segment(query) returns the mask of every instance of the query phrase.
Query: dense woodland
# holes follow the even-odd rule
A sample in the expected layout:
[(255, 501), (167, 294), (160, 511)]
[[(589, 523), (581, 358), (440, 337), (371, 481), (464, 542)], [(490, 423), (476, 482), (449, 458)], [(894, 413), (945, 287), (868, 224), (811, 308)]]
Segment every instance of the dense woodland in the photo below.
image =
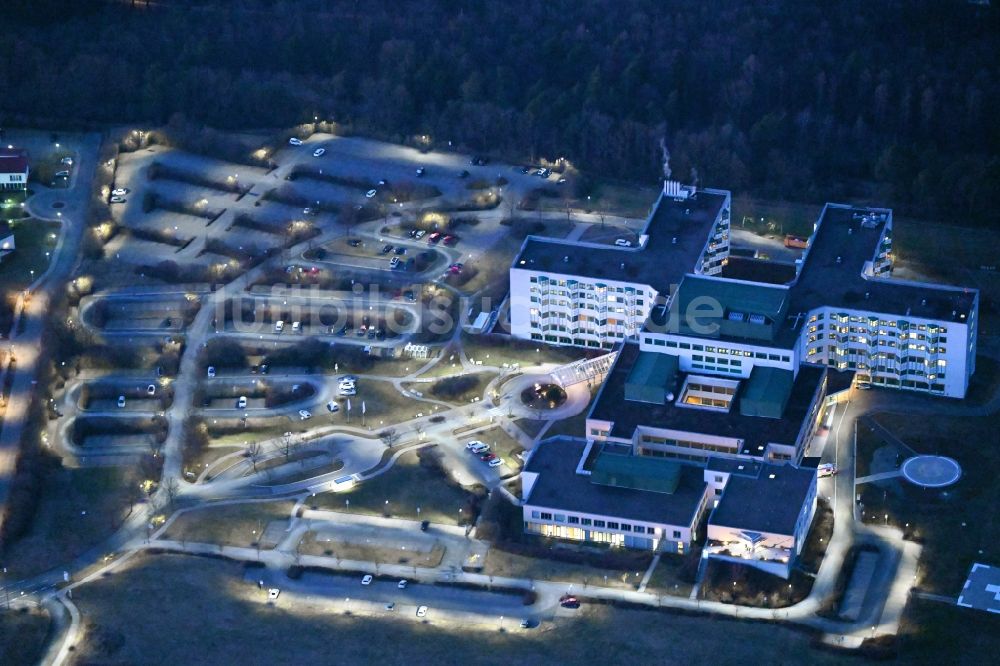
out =
[(397, 140), (428, 133), (434, 141), (519, 159), (566, 157), (591, 174), (652, 182), (661, 175), (660, 138), (670, 146), (674, 177), (761, 196), (813, 201), (840, 199), (880, 201), (914, 215), (963, 223), (998, 225), (992, 200), (1000, 190), (1000, 90), (998, 9), (956, 0), (506, 0), (502, 2), (451, 0), (153, 0), (147, 8), (142, 1), (10, 0), (0, 25), (0, 120), (6, 124), (164, 122), (177, 114), (219, 128), (287, 127), (318, 115), (344, 124), (350, 131)]

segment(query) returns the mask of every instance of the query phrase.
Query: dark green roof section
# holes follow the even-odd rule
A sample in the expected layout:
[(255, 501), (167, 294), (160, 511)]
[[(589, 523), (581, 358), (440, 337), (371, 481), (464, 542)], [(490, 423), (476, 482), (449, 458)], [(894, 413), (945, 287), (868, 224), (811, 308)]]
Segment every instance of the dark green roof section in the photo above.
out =
[(789, 399), (794, 381), (794, 377), (792, 371), (784, 369), (754, 365), (749, 377), (745, 382), (739, 405), (739, 410), (742, 415), (777, 419), (782, 417)]
[[(785, 287), (687, 275), (681, 283), (672, 306), (680, 332), (715, 338), (721, 337), (773, 341), (787, 314), (789, 290)], [(717, 316), (709, 316), (714, 311)]]
[(651, 352), (641, 352), (631, 370), (625, 382), (625, 400), (653, 403), (661, 405), (665, 403), (665, 395), (669, 387), (673, 385), (679, 366), (678, 358), (674, 355)]
[(674, 493), (678, 486), (681, 473), (681, 465), (674, 461), (664, 459), (602, 452), (595, 461), (591, 476), (591, 482), (600, 485), (669, 494)]

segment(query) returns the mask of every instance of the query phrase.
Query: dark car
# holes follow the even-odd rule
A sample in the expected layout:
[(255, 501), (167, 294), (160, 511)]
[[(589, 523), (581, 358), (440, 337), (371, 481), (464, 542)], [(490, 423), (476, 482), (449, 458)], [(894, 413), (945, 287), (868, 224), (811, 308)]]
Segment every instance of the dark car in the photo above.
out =
[(413, 290), (408, 290), (403, 293), (404, 298), (410, 302), (416, 302), (416, 296)]
[(359, 239), (352, 239), (348, 241), (349, 245), (353, 247), (358, 247), (362, 245), (362, 241)]
[(396, 247), (394, 251), (395, 255), (405, 255), (407, 251), (408, 250), (404, 247)]
[(393, 246), (390, 244), (385, 244), (381, 250), (381, 254), (387, 254), (393, 250)]
[(428, 531), (430, 524), (431, 523), (427, 520), (423, 520), (420, 524), (420, 530), (424, 532)]
[(459, 178), (460, 178), (464, 179), (469, 177), (470, 173), (468, 170), (462, 170), (459, 174)]

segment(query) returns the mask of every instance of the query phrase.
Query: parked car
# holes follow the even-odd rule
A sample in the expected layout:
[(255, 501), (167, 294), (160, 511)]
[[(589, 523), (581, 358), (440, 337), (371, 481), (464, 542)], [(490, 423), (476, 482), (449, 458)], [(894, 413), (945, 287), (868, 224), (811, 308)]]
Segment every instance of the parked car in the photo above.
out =
[(386, 611), (393, 612), (395, 609), (395, 603), (393, 602), (389, 602), (385, 604), (384, 608)]
[(416, 302), (416, 296), (413, 290), (408, 290), (403, 293), (404, 298), (409, 302)]
[(371, 189), (366, 192), (366, 198), (370, 198), (368, 199), (374, 198), (377, 194), (377, 190), (375, 189)]
[(480, 455), (480, 460), (487, 463), (497, 458), (496, 454), (489, 452), (487, 452)]
[(292, 324), (292, 332), (297, 333), (301, 331), (301, 322), (295, 320)]
[(300, 146), (303, 144), (302, 140), (295, 137), (291, 137), (289, 140), (289, 144), (293, 146)]
[(238, 399), (237, 404), (237, 408), (242, 409), (246, 408), (248, 400), (246, 396), (240, 396)]
[(581, 606), (579, 600), (575, 597), (569, 594), (565, 594), (559, 599), (560, 605), (564, 608), (573, 609), (577, 609)]
[(316, 211), (311, 207), (305, 207), (303, 210), (303, 215), (310, 216), (316, 215)]
[(63, 170), (59, 171), (54, 174), (56, 178), (69, 178), (70, 176), (70, 171), (68, 170)]
[(489, 461), (488, 465), (492, 468), (501, 466), (505, 464), (504, 459), (497, 457)]
[(68, 157), (63, 157), (60, 161), (60, 163), (66, 165), (71, 166), (74, 162), (72, 157), (66, 156)]
[(327, 404), (327, 408), (330, 413), (335, 413), (339, 411), (340, 407), (336, 402), (331, 400)]
[(362, 579), (361, 584), (364, 585), (369, 585), (371, 584), (373, 580), (373, 576), (369, 574), (365, 574)]
[(297, 412), (298, 413), (300, 420), (308, 420), (312, 416), (310, 411), (303, 409), (302, 409)]
[(152, 396), (154, 396), (156, 391), (156, 386), (153, 384), (149, 384), (147, 387), (146, 391), (147, 395)]
[(459, 241), (459, 237), (452, 235), (448, 235), (443, 238), (442, 242), (446, 245), (450, 246), (454, 245)]
[(380, 253), (384, 255), (390, 253), (393, 249), (393, 245), (389, 244), (385, 244), (382, 249)]
[(428, 606), (422, 605), (417, 608), (416, 612), (416, 616), (422, 618), (426, 616), (428, 610)]
[(385, 179), (381, 179), (378, 181), (378, 185), (381, 186), (386, 186), (388, 183), (389, 182)]
[(111, 195), (118, 196), (122, 197), (128, 194), (131, 191), (127, 188), (116, 188), (112, 190)]
[(407, 251), (407, 248), (401, 246), (394, 248), (394, 253), (397, 255), (405, 255)]
[(278, 320), (275, 324), (274, 328), (275, 332), (280, 333), (283, 331), (284, 325), (284, 321), (282, 320)]
[(398, 589), (404, 589), (408, 586), (408, 581), (405, 579), (401, 579), (398, 583), (397, 585)]
[(419, 240), (420, 239), (427, 233), (423, 230), (417, 229), (414, 235), (414, 238)]
[(120, 395), (118, 398), (117, 403), (118, 408), (124, 408), (126, 403), (126, 399), (124, 395)]
[(271, 600), (275, 600), (279, 597), (280, 593), (280, 588), (268, 588), (268, 598)]
[(474, 452), (479, 452), (479, 449), (488, 450), (489, 446), (483, 442), (479, 440), (472, 440), (466, 443), (465, 448)]
[(210, 378), (214, 378), (216, 375), (216, 370), (214, 366), (208, 366), (207, 371), (207, 377)]
[(422, 166), (416, 169), (416, 176), (419, 177), (423, 177), (426, 173), (426, 168)]
[(632, 242), (628, 240), (623, 238), (615, 239), (615, 245), (621, 247), (632, 247)]
[(422, 520), (424, 521), (421, 521), (420, 528), (422, 532), (427, 532), (429, 528), (430, 524), (430, 521), (426, 520)]
[(459, 178), (464, 179), (469, 177), (471, 173), (467, 170), (462, 170), (458, 175)]
[(363, 245), (363, 241), (359, 239), (350, 239), (349, 241), (348, 239), (348, 244), (352, 247), (358, 247), (362, 245)]
[(110, 203), (115, 204), (119, 204), (126, 203), (126, 201), (125, 197), (121, 196), (112, 196), (110, 199)]
[(399, 258), (395, 256), (393, 256), (390, 261), (390, 266), (393, 270), (394, 269), (398, 267), (400, 262)]
[(313, 152), (313, 156), (318, 158), (325, 154), (325, 152), (326, 152), (324, 148), (318, 148)]
[(823, 463), (818, 466), (817, 471), (817, 475), (820, 477), (826, 477), (835, 475), (838, 471), (838, 466), (834, 463)]
[(872, 386), (870, 382), (866, 381), (859, 381), (855, 383), (858, 390), (869, 390)]

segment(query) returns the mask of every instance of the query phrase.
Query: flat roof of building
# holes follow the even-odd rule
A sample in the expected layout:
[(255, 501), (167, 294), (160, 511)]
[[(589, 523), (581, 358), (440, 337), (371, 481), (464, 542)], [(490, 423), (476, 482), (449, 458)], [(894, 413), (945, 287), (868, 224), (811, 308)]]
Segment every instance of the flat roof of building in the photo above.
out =
[(585, 513), (638, 521), (689, 527), (694, 519), (704, 497), (706, 486), (701, 468), (690, 465), (678, 465), (677, 485), (672, 493), (656, 492), (592, 483), (590, 476), (577, 474), (576, 468), (587, 444), (581, 440), (557, 439), (543, 442), (533, 450), (524, 471), (539, 474), (525, 504), (561, 511)]
[(734, 473), (726, 484), (721, 498), (709, 518), (709, 524), (752, 532), (765, 532), (786, 535), (794, 534), (796, 523), (803, 505), (816, 478), (816, 470), (795, 467), (789, 464), (761, 464), (757, 477)]
[(720, 275), (725, 278), (766, 284), (779, 285), (787, 284), (794, 280), (796, 273), (795, 264), (747, 257), (735, 256), (731, 254)]
[(591, 482), (596, 484), (671, 494), (675, 491), (679, 483), (681, 470), (680, 464), (675, 461), (659, 458), (642, 458), (628, 454), (624, 455), (602, 450), (594, 462), (592, 469)]
[(24, 173), (28, 170), (29, 164), (26, 151), (19, 149), (4, 149), (0, 151), (0, 173), (8, 174), (11, 173)]
[[(814, 365), (801, 363), (781, 418), (770, 418), (743, 415), (739, 412), (746, 381), (741, 381), (731, 409), (727, 412), (676, 405), (673, 401), (661, 405), (625, 400), (625, 383), (639, 352), (638, 345), (630, 343), (624, 345), (591, 411), (590, 418), (613, 423), (610, 436), (629, 440), (639, 426), (682, 431), (744, 440), (742, 454), (760, 455), (769, 442), (794, 446), (804, 419), (808, 416), (812, 400), (824, 378), (826, 368)], [(679, 387), (688, 373), (678, 373), (677, 386), (668, 388), (676, 395), (680, 395)]]
[(513, 268), (577, 276), (598, 280), (602, 279), (647, 284), (660, 293), (669, 293), (672, 285), (677, 285), (685, 274), (695, 269), (695, 265), (707, 243), (715, 221), (726, 199), (726, 194), (699, 190), (693, 197), (680, 201), (662, 195), (643, 233), (649, 237), (644, 247), (627, 248), (536, 237), (529, 237), (513, 264)]
[(975, 290), (910, 282), (888, 278), (865, 278), (861, 275), (865, 262), (873, 260), (886, 222), (880, 219), (874, 224), (863, 224), (867, 209), (827, 206), (813, 239), (798, 279), (792, 289), (792, 310), (802, 312), (822, 306), (841, 307), (918, 318), (964, 322), (971, 310), (976, 294)]

